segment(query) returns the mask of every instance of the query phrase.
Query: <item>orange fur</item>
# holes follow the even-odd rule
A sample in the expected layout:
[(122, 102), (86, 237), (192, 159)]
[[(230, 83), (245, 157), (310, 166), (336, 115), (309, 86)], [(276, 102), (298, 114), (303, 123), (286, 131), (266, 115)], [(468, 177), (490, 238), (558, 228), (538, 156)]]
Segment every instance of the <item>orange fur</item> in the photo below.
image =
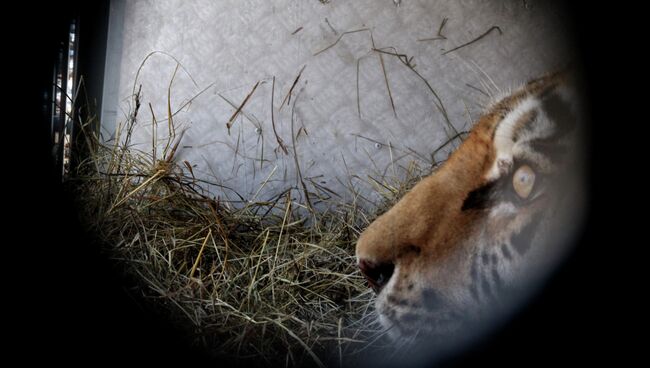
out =
[(565, 79), (563, 73), (555, 73), (529, 82), (526, 87), (499, 102), (477, 122), (468, 137), (463, 143), (436, 172), (421, 181), (390, 210), (381, 216), (364, 231), (357, 244), (357, 254), (359, 258), (366, 258), (378, 263), (392, 260), (403, 252), (403, 248), (415, 245), (430, 250), (429, 256), (432, 262), (445, 255), (454, 244), (453, 240), (464, 235), (476, 214), (461, 213), (462, 202), (470, 191), (484, 184), (482, 178), (494, 160), (493, 134), (500, 120), (520, 101), (527, 96), (540, 94), (555, 87)]
[[(390, 290), (384, 290), (378, 299), (378, 310), (398, 325), (400, 314), (404, 315), (413, 312), (402, 304), (395, 306), (396, 300), (413, 301), (416, 305), (421, 298), (422, 290), (429, 288), (444, 290), (470, 283), (470, 255), (477, 250), (468, 245), (469, 240), (483, 229), (482, 235), (497, 240), (504, 238), (502, 233), (521, 229), (533, 215), (543, 207), (543, 203), (530, 203), (529, 208), (521, 208), (517, 214), (488, 219), (485, 211), (473, 210), (463, 211), (462, 207), (469, 193), (487, 184), (487, 173), (494, 164), (497, 152), (494, 143), (495, 132), (504, 118), (525, 99), (529, 97), (540, 98), (564, 82), (563, 73), (555, 73), (532, 81), (520, 89), (496, 103), (481, 117), (463, 143), (438, 170), (420, 182), (395, 205), (371, 224), (358, 239), (356, 253), (362, 268), (374, 265), (393, 264), (398, 275), (393, 277)], [(536, 120), (537, 111), (528, 111), (515, 121), (513, 131), (517, 136), (527, 123)]]

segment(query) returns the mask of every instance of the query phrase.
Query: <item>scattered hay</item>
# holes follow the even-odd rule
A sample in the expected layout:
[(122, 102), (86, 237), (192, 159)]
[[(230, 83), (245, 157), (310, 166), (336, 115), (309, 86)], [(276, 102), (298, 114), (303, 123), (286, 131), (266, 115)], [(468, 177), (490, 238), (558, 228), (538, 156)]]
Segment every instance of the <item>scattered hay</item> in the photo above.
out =
[(155, 308), (159, 308), (176, 324), (186, 330), (194, 344), (217, 356), (226, 356), (248, 364), (271, 366), (331, 366), (350, 365), (370, 349), (380, 349), (387, 345), (373, 311), (374, 295), (356, 266), (355, 243), (359, 234), (379, 212), (383, 212), (421, 178), (423, 171), (415, 165), (408, 166), (406, 178), (391, 184), (378, 180), (373, 184), (385, 199), (385, 206), (374, 214), (358, 206), (357, 202), (341, 203), (328, 202), (315, 211), (298, 202), (299, 190), (291, 187), (280, 195), (265, 201), (246, 202), (236, 206), (205, 190), (187, 162), (177, 163), (173, 157), (182, 137), (171, 130), (163, 151), (156, 153), (156, 141), (151, 152), (138, 151), (129, 145), (131, 133), (136, 122), (139, 97), (135, 94), (136, 109), (112, 146), (102, 144), (90, 134), (84, 134), (91, 156), (79, 165), (76, 175), (67, 182), (78, 194), (82, 219), (91, 231), (97, 235), (109, 256), (129, 275), (140, 281), (137, 290)]

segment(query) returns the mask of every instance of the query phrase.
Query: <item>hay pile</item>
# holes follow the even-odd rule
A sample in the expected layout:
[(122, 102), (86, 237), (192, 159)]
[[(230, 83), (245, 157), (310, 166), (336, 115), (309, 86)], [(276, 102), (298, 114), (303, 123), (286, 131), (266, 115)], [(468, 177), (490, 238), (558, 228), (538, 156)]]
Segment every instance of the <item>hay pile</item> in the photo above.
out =
[[(189, 164), (176, 162), (175, 155), (181, 137), (170, 134), (162, 152), (144, 152), (130, 148), (130, 135), (137, 120), (137, 108), (113, 144), (102, 144), (90, 134), (85, 134), (90, 155), (78, 167), (76, 174), (69, 181), (78, 193), (82, 219), (105, 246), (106, 253), (118, 262), (129, 275), (141, 281), (137, 288), (139, 294), (189, 333), (193, 343), (216, 355), (224, 355), (245, 363), (267, 366), (330, 366), (349, 365), (370, 348), (381, 348), (386, 342), (373, 310), (373, 294), (357, 268), (354, 254), (356, 238), (376, 215), (361, 208), (354, 200), (349, 203), (325, 203), (318, 212), (297, 201), (298, 189), (289, 187), (283, 194), (265, 201), (245, 202), (237, 206), (221, 200), (219, 194), (204, 191), (205, 183), (195, 177)], [(409, 189), (423, 174), (423, 170), (411, 165), (406, 179), (378, 185), (388, 207)]]

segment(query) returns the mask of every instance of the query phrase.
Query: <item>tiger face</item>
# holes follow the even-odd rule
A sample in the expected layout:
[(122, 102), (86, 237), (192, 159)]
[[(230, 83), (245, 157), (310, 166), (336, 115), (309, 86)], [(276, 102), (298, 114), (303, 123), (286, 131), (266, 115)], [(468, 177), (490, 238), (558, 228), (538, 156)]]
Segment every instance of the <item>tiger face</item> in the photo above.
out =
[(439, 169), (419, 183), (388, 211), (378, 218), (361, 234), (356, 247), (358, 266), (377, 294), (376, 308), (381, 322), (395, 339), (420, 336), (445, 340), (458, 336), (516, 298), (517, 292), (529, 289), (532, 282), (557, 259), (566, 243), (561, 235), (567, 232), (567, 225), (575, 223), (577, 212), (564, 209), (576, 207), (579, 180), (571, 178), (576, 173), (575, 134), (579, 114), (575, 97), (564, 73), (555, 73), (532, 81), (492, 104), (474, 126), (467, 138)]

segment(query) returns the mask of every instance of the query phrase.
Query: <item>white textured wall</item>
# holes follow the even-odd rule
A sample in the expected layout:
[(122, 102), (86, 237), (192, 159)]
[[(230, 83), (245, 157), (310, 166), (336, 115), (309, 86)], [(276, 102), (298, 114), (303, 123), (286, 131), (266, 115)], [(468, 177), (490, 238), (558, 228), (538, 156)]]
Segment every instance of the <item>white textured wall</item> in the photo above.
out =
[[(167, 91), (177, 64), (172, 55), (181, 64), (171, 88), (171, 105), (174, 112), (191, 100), (174, 118), (177, 131), (187, 129), (177, 158), (195, 164), (194, 173), (203, 178), (235, 189), (247, 198), (274, 172), (256, 199), (265, 199), (297, 183), (293, 153), (297, 151), (303, 176), (342, 194), (346, 192), (340, 182), (348, 184), (346, 167), (361, 178), (393, 173), (390, 162), (404, 165), (414, 159), (427, 166), (431, 151), (449, 138), (450, 131), (425, 84), (395, 57), (383, 56), (396, 112), (391, 107), (378, 55), (373, 51), (368, 31), (345, 35), (337, 45), (318, 55), (313, 55), (333, 43), (345, 32), (369, 27), (378, 48), (391, 46), (412, 58), (416, 69), (438, 93), (456, 130), (467, 130), (487, 99), (470, 85), (494, 93), (566, 64), (560, 14), (542, 1), (448, 1), (402, 0), (399, 7), (391, 0), (332, 0), (326, 5), (317, 0), (198, 0), (114, 1), (112, 12), (105, 101), (114, 101), (103, 110), (104, 136), (108, 137), (116, 123), (123, 122), (128, 111), (137, 70), (143, 64), (136, 84), (142, 84), (142, 108), (134, 139), (140, 149), (151, 150), (151, 104), (159, 123), (159, 138), (166, 136)], [(291, 136), (291, 106), (279, 106), (302, 67), (306, 67), (294, 91), (294, 137), (303, 126), (309, 135), (300, 134), (294, 148)], [(256, 83), (261, 82), (228, 135), (226, 123), (235, 110), (221, 95), (238, 106)], [(274, 107), (277, 133), (289, 148), (289, 156), (280, 151), (271, 125), (271, 80), (276, 78)], [(477, 37), (493, 26), (501, 27), (476, 43), (443, 56), (443, 52)], [(449, 18), (443, 31), (446, 40), (417, 41), (435, 36), (443, 18)], [(357, 62), (361, 58), (359, 75), (361, 118), (357, 109)], [(352, 180), (362, 193), (369, 187), (360, 180)], [(440, 153), (435, 159), (443, 159), (447, 153)], [(146, 56), (156, 51), (146, 62), (142, 64)], [(382, 144), (356, 136), (364, 136)]]

